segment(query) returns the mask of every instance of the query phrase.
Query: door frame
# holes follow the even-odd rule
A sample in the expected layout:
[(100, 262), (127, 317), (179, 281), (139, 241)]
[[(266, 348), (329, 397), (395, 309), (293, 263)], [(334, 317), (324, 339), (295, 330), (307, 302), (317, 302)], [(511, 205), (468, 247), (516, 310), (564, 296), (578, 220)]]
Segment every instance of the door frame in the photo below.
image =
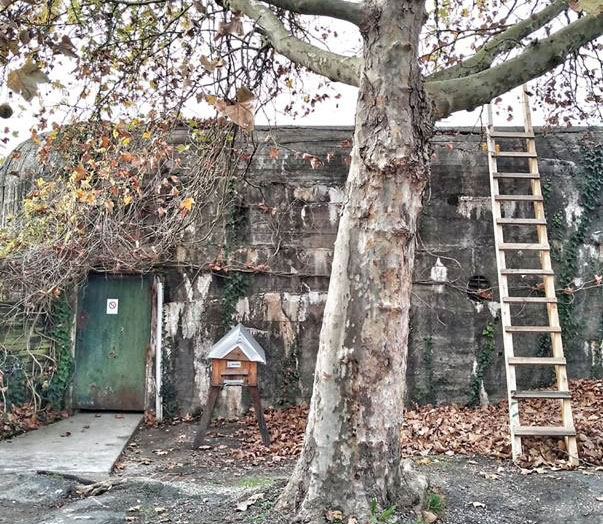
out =
[[(164, 284), (162, 277), (156, 274), (151, 274), (151, 330), (149, 343), (145, 356), (144, 407), (144, 412), (154, 411), (156, 420), (163, 421), (163, 400), (161, 395), (162, 381), (162, 352)], [(71, 354), (74, 364), (76, 357), (76, 344), (77, 322), (79, 303), (79, 293), (81, 285), (77, 285), (74, 289), (72, 301)], [(75, 373), (70, 382), (65, 399), (65, 406), (68, 411), (74, 411), (74, 387)], [(143, 273), (129, 272), (106, 272), (96, 271), (90, 273), (99, 273), (104, 274), (108, 277), (117, 276), (141, 276)]]

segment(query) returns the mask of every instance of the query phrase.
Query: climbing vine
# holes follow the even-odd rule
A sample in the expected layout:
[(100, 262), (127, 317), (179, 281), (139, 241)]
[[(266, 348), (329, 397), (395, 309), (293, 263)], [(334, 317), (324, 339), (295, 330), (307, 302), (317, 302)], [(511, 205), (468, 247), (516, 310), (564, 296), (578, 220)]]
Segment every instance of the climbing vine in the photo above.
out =
[(488, 321), (482, 332), (481, 346), (476, 359), (477, 364), (475, 371), (472, 375), (469, 387), (469, 399), (467, 403), (468, 406), (479, 406), (480, 402), (480, 392), (482, 385), (485, 372), (491, 365), (495, 349), (495, 327), (493, 321)]
[(60, 297), (53, 302), (50, 317), (50, 325), (49, 335), (53, 341), (54, 345), (54, 353), (55, 363), (51, 378), (44, 393), (44, 398), (54, 407), (58, 409), (64, 409), (65, 394), (69, 386), (73, 374), (74, 364), (72, 353), (72, 333), (73, 311), (66, 293), (63, 293)]
[(173, 367), (173, 360), (169, 357), (172, 355), (173, 343), (172, 337), (166, 335), (164, 329), (163, 342), (163, 348), (161, 358), (162, 362), (161, 373), (161, 395), (163, 411), (163, 415), (165, 419), (170, 419), (176, 417), (179, 411), (179, 407), (175, 379), (175, 373)]
[(426, 400), (428, 403), (435, 404), (434, 372), (433, 363), (433, 339), (430, 335), (423, 338), (424, 345), (423, 360), (423, 365), (425, 370), (427, 383), (426, 388)]
[(249, 275), (242, 272), (235, 272), (224, 277), (225, 281), (220, 302), (221, 317), (219, 330), (222, 335), (231, 327), (235, 319), (236, 307), (239, 300), (247, 294), (249, 283)]
[(71, 328), (73, 317), (68, 295), (65, 293), (53, 300), (48, 314), (40, 314), (34, 317), (13, 314), (9, 329), (4, 326), (2, 341), (0, 343), (0, 409), (8, 410), (13, 407), (31, 403), (36, 411), (47, 406), (57, 409), (63, 409), (66, 391), (70, 383), (73, 371)]
[[(601, 194), (603, 190), (603, 149), (599, 146), (589, 144), (581, 147), (581, 156), (582, 160), (579, 171), (579, 178), (581, 182), (579, 201), (583, 211), (577, 220), (576, 227), (560, 250), (555, 252), (555, 258), (559, 265), (557, 280), (557, 285), (563, 289), (558, 298), (558, 309), (566, 353), (570, 353), (576, 350), (580, 341), (581, 323), (575, 314), (575, 298), (572, 285), (576, 276), (580, 272), (579, 263), (580, 249), (583, 245), (587, 234), (600, 206)], [(559, 227), (559, 222), (553, 222), (553, 227)], [(594, 268), (596, 273), (600, 273), (600, 268)]]

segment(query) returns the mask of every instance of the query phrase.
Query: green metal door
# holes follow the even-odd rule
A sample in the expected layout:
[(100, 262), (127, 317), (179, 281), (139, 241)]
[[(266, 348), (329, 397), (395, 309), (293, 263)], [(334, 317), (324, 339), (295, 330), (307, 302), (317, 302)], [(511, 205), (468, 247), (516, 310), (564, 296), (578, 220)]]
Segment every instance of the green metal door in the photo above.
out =
[(74, 404), (76, 408), (108, 410), (123, 410), (142, 411), (144, 407), (145, 377), (145, 362), (151, 334), (151, 302), (152, 298), (151, 281), (150, 277), (91, 274), (79, 293), (76, 345), (74, 392)]

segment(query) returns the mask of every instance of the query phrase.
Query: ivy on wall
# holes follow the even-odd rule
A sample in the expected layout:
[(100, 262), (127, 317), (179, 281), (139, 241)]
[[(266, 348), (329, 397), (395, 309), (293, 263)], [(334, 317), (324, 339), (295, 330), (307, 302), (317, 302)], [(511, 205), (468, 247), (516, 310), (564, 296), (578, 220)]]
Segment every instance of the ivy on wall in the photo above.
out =
[(52, 305), (50, 316), (51, 327), (49, 333), (54, 343), (55, 362), (56, 362), (55, 368), (44, 395), (49, 404), (58, 409), (64, 408), (65, 402), (65, 395), (72, 379), (74, 368), (74, 362), (72, 354), (72, 333), (73, 311), (66, 293), (63, 293), (60, 298), (56, 299)]
[(63, 293), (57, 298), (53, 299), (48, 315), (41, 315), (32, 320), (27, 317), (4, 326), (4, 338), (0, 347), (0, 410), (31, 403), (38, 409), (48, 406), (62, 410), (65, 406), (65, 395), (70, 384), (73, 372), (72, 340), (71, 336), (72, 330), (73, 313), (67, 293)]
[(164, 323), (163, 348), (161, 358), (162, 362), (161, 373), (161, 394), (163, 413), (164, 418), (169, 419), (173, 418), (178, 415), (180, 407), (177, 398), (176, 376), (173, 367), (173, 362), (170, 357), (173, 353), (173, 339), (165, 334), (165, 325)]
[(239, 299), (247, 295), (249, 284), (249, 275), (242, 272), (234, 272), (226, 277), (220, 302), (221, 317), (219, 330), (222, 335), (231, 327), (235, 320), (236, 308)]
[[(553, 250), (552, 255), (559, 267), (557, 274), (557, 286), (563, 289), (570, 290), (575, 277), (580, 273), (579, 263), (580, 255), (580, 250), (586, 240), (586, 236), (596, 216), (601, 203), (601, 194), (603, 190), (603, 148), (592, 145), (584, 145), (581, 149), (581, 162), (578, 173), (581, 184), (579, 198), (579, 203), (583, 210), (577, 221), (576, 227), (559, 249)], [(582, 323), (575, 313), (576, 302), (575, 297), (571, 292), (558, 294), (558, 308), (566, 354), (578, 351), (580, 346), (583, 342), (582, 331)], [(555, 238), (561, 235), (562, 221), (559, 216), (554, 215), (551, 225), (552, 235)], [(543, 340), (539, 344), (544, 352), (550, 345)], [(594, 273), (601, 272), (601, 267), (594, 267)]]
[(469, 399), (467, 403), (468, 406), (480, 406), (480, 393), (485, 372), (488, 369), (492, 362), (495, 349), (495, 327), (493, 321), (488, 321), (483, 330), (480, 349), (476, 358), (476, 367), (475, 371), (471, 376), (469, 387)]
[(436, 398), (434, 380), (433, 355), (433, 340), (431, 336), (427, 336), (423, 338), (424, 345), (423, 358), (423, 364), (425, 369), (426, 381), (425, 401), (431, 404), (435, 404)]

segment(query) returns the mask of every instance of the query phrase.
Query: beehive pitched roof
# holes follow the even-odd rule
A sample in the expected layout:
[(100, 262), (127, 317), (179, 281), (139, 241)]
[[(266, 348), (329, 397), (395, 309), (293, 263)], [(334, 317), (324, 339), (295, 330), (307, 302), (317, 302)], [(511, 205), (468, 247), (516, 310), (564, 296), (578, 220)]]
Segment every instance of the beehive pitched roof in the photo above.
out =
[(261, 346), (255, 339), (248, 329), (241, 324), (238, 324), (225, 335), (213, 346), (208, 355), (208, 359), (222, 359), (235, 348), (239, 347), (250, 361), (259, 362), (265, 365), (266, 361), (265, 352)]

